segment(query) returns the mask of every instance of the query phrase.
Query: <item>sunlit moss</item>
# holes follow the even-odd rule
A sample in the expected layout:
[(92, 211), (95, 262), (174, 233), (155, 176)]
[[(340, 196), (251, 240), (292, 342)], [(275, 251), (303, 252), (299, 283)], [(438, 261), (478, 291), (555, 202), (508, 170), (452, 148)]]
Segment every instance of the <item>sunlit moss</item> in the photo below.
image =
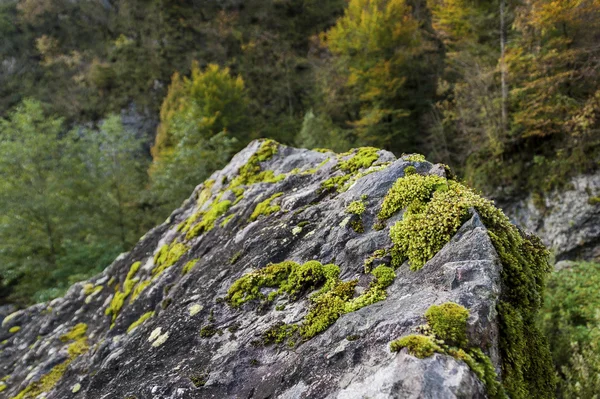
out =
[(198, 261), (198, 259), (192, 259), (185, 264), (181, 271), (182, 275), (186, 275), (187, 274), (195, 267)]
[(431, 337), (422, 335), (410, 335), (391, 342), (390, 345), (390, 351), (397, 352), (404, 348), (408, 349), (409, 353), (419, 358), (423, 358), (431, 356), (437, 352), (443, 352), (440, 346)]
[(280, 192), (272, 195), (272, 196), (257, 204), (254, 210), (249, 219), (251, 221), (255, 221), (260, 215), (266, 216), (279, 211), (282, 208), (278, 205), (271, 205), (272, 201), (284, 194)]
[(130, 303), (133, 303), (139, 296), (143, 290), (151, 284), (151, 280), (145, 280), (136, 285), (130, 297)]
[(189, 240), (201, 234), (209, 231), (213, 229), (216, 221), (219, 217), (226, 213), (232, 205), (231, 201), (227, 200), (219, 202), (215, 199), (212, 204), (207, 211), (201, 212), (200, 221), (194, 225), (190, 228), (186, 235), (186, 239)]
[(146, 321), (148, 319), (154, 316), (155, 311), (152, 311), (145, 313), (137, 320), (130, 325), (127, 330), (127, 334), (130, 334), (136, 328)]
[(66, 342), (70, 341), (77, 340), (85, 336), (88, 327), (86, 323), (80, 323), (76, 325), (75, 325), (69, 332), (61, 336), (60, 339), (62, 342)]
[(378, 153), (379, 149), (372, 147), (360, 147), (357, 151), (351, 158), (345, 161), (341, 161), (338, 165), (339, 169), (347, 173), (354, 173), (361, 169), (367, 168), (371, 166), (379, 157)]
[(157, 253), (154, 258), (155, 265), (151, 272), (155, 279), (156, 278), (167, 269), (175, 264), (189, 249), (189, 247), (182, 243), (177, 242), (173, 242), (169, 245), (163, 245)]
[(466, 330), (467, 320), (469, 316), (469, 311), (462, 306), (452, 302), (448, 302), (441, 305), (432, 305), (425, 314), (425, 316), (435, 336), (442, 340), (446, 343), (450, 345), (461, 347), (465, 346), (467, 341)]
[(9, 333), (13, 334), (18, 332), (22, 329), (21, 328), (20, 326), (14, 326), (8, 329)]

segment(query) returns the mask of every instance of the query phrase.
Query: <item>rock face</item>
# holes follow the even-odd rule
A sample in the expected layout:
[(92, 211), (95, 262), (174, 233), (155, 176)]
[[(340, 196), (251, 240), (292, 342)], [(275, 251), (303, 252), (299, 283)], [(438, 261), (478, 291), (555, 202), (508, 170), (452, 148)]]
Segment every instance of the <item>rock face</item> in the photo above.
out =
[[(374, 272), (378, 265), (392, 265), (389, 227), (403, 218), (402, 210), (384, 222), (376, 220), (383, 200), (394, 183), (410, 173), (445, 177), (447, 170), (413, 155), (396, 160), (391, 153), (372, 149), (342, 155), (291, 148), (257, 140), (233, 158), (230, 164), (196, 189), (192, 196), (161, 225), (147, 233), (130, 253), (121, 255), (102, 274), (86, 282), (75, 284), (64, 297), (24, 309), (5, 317), (0, 330), (0, 398), (12, 398), (82, 398), (480, 398), (503, 395), (502, 389), (490, 393), (490, 388), (507, 376), (502, 346), (503, 330), (496, 307), (508, 288), (503, 280), (501, 260), (478, 213), (472, 209), (450, 239), (420, 270), (411, 270), (407, 263), (379, 267), (396, 277), (384, 283), (384, 275)], [(315, 266), (297, 279), (297, 290), (277, 293), (275, 283), (242, 288), (242, 300), (235, 307), (231, 287), (244, 276), (251, 276), (248, 282), (257, 283), (266, 265), (290, 260)], [(453, 349), (437, 339), (434, 322), (424, 316), (431, 306), (451, 302), (469, 310), (465, 330), (471, 352), (465, 341)], [(331, 313), (319, 332), (308, 333), (310, 311), (321, 306), (324, 313), (340, 303), (342, 295), (325, 297), (346, 283), (352, 293), (341, 302), (343, 311)], [(441, 347), (417, 358), (419, 348), (407, 346), (396, 353), (390, 351), (390, 341), (413, 334), (434, 339)], [(321, 266), (332, 263), (339, 267), (339, 277), (331, 264), (322, 278), (314, 277)], [(551, 372), (539, 385), (551, 385)], [(530, 397), (544, 397), (542, 393), (528, 392)]]
[(553, 191), (542, 196), (531, 195), (524, 200), (502, 206), (508, 216), (516, 223), (539, 236), (548, 247), (553, 251), (557, 261), (570, 260), (591, 260), (600, 261), (600, 172), (594, 174), (577, 176), (571, 180), (566, 189)]

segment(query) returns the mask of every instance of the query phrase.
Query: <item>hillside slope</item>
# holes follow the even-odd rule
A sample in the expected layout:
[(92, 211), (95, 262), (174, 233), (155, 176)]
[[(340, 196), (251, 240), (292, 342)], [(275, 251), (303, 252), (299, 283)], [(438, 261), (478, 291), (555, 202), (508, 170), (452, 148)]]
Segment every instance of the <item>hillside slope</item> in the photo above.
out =
[(5, 318), (0, 329), (0, 398), (34, 398), (45, 391), (45, 398), (415, 398), (552, 397), (554, 380), (548, 350), (534, 323), (548, 268), (546, 251), (537, 239), (518, 231), (493, 205), (452, 179), (448, 168), (426, 162), (421, 155), (408, 155), (396, 160), (390, 152), (365, 147), (345, 154), (288, 148), (271, 141), (255, 141), (234, 157), (230, 164), (197, 187), (191, 197), (162, 224), (146, 234), (132, 251), (119, 257), (100, 276), (73, 286), (64, 297), (17, 312)]

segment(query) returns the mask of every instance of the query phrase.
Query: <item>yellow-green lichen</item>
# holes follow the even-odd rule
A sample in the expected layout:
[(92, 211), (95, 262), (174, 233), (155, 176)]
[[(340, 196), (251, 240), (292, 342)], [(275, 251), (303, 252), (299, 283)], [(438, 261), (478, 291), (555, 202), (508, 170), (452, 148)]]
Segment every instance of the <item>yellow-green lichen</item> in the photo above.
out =
[(105, 310), (105, 315), (111, 316), (111, 324), (115, 324), (114, 323), (126, 299), (130, 294), (137, 284), (140, 279), (135, 277), (142, 263), (138, 261), (133, 263), (130, 268), (123, 283), (123, 290), (120, 292), (118, 284), (115, 288), (115, 293), (110, 303)]
[(59, 382), (71, 363), (78, 357), (88, 351), (89, 347), (85, 336), (85, 332), (81, 334), (81, 327), (78, 327), (73, 335), (75, 342), (71, 343), (67, 348), (68, 358), (63, 362), (53, 367), (50, 372), (44, 375), (37, 381), (31, 383), (24, 389), (10, 399), (34, 399), (40, 397), (41, 394), (49, 392)]
[(88, 327), (86, 323), (79, 323), (73, 327), (69, 332), (59, 337), (62, 342), (75, 341), (85, 336)]
[(190, 316), (194, 316), (200, 312), (204, 307), (202, 305), (198, 304), (193, 304), (189, 307), (188, 311)]
[(143, 290), (151, 284), (151, 280), (144, 280), (136, 285), (133, 290), (131, 294), (129, 304), (133, 303), (139, 296)]
[(189, 247), (182, 243), (177, 242), (173, 242), (169, 245), (163, 245), (158, 252), (154, 255), (154, 261), (155, 265), (151, 272), (153, 278), (157, 278), (161, 274), (167, 269), (175, 264), (189, 249)]
[(278, 143), (272, 140), (264, 140), (256, 153), (251, 156), (247, 163), (240, 168), (236, 177), (232, 181), (230, 185), (230, 189), (243, 185), (250, 185), (258, 183), (273, 183), (282, 180), (286, 175), (281, 175), (275, 176), (273, 171), (269, 170), (265, 171), (261, 169), (260, 163), (270, 159), (277, 153), (278, 147)]
[(548, 263), (548, 252), (537, 237), (527, 235), (512, 225), (507, 217), (488, 200), (481, 197), (458, 182), (440, 177), (411, 174), (398, 180), (387, 194), (379, 218), (388, 218), (400, 209), (405, 209), (403, 219), (390, 228), (390, 237), (394, 245), (392, 252), (392, 264), (397, 265), (407, 258), (412, 270), (418, 270), (441, 249), (455, 234), (461, 225), (470, 217), (472, 208), (478, 213), (487, 229), (487, 233), (502, 263), (501, 275), (504, 289), (497, 307), (500, 324), (499, 342), (502, 359), (503, 384), (508, 394), (514, 398), (526, 398), (530, 396), (544, 398), (553, 396), (555, 381), (552, 364), (546, 340), (536, 324), (536, 315), (540, 307), (545, 285), (546, 275), (551, 269)]
[(189, 261), (183, 266), (181, 273), (184, 275), (188, 274), (196, 265), (198, 261), (198, 259), (193, 259)]
[(155, 311), (152, 311), (145, 313), (137, 320), (130, 325), (127, 330), (127, 334), (129, 334), (132, 332), (143, 323), (148, 319), (154, 316)]
[(72, 386), (71, 391), (72, 393), (76, 393), (80, 391), (81, 387), (81, 384), (79, 383), (77, 383)]
[(3, 327), (7, 325), (10, 321), (19, 315), (23, 313), (22, 309), (21, 311), (17, 311), (10, 314), (3, 319), (2, 324)]
[(15, 326), (11, 327), (9, 330), (8, 329), (9, 333), (13, 334), (18, 332), (22, 329), (21, 328), (20, 326)]
[(202, 211), (197, 218), (201, 218), (200, 222), (197, 223), (190, 228), (186, 235), (186, 239), (189, 240), (199, 235), (207, 232), (213, 229), (216, 221), (218, 218), (226, 213), (232, 205), (231, 201), (227, 200), (218, 202), (216, 198), (212, 204), (207, 211)]
[(279, 197), (281, 197), (284, 193), (280, 192), (272, 195), (272, 196), (257, 204), (254, 210), (249, 219), (251, 221), (255, 220), (262, 215), (266, 216), (279, 211), (282, 208), (278, 205), (271, 205), (272, 201)]

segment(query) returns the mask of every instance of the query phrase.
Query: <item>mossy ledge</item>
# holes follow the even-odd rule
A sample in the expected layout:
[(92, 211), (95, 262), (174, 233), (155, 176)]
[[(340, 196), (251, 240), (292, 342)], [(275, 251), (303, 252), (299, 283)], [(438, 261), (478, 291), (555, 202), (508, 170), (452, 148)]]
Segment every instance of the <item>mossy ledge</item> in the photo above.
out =
[(411, 270), (418, 270), (442, 248), (455, 234), (459, 228), (471, 215), (471, 210), (475, 210), (480, 216), (502, 263), (501, 273), (503, 289), (497, 308), (500, 322), (500, 337), (499, 341), (502, 360), (502, 379), (505, 390), (511, 398), (551, 398), (554, 394), (555, 381), (550, 354), (546, 340), (536, 324), (536, 316), (541, 305), (547, 273), (551, 270), (548, 261), (548, 252), (537, 237), (527, 235), (510, 223), (509, 219), (488, 200), (481, 197), (458, 182), (434, 175), (423, 175), (412, 173), (398, 179), (389, 191), (383, 202), (379, 215), (380, 219), (385, 220), (400, 210), (404, 210), (403, 218), (390, 228), (390, 237), (394, 245), (392, 252), (392, 264), (397, 265), (408, 259)]
[(504, 399), (508, 397), (499, 381), (491, 360), (477, 347), (469, 347), (466, 330), (469, 311), (459, 304), (448, 302), (441, 305), (432, 305), (426, 312), (427, 325), (421, 328), (424, 334), (406, 336), (390, 343), (390, 351), (397, 352), (405, 348), (416, 357), (423, 358), (431, 356), (435, 353), (439, 353), (449, 355), (465, 362), (484, 384), (490, 398)]

